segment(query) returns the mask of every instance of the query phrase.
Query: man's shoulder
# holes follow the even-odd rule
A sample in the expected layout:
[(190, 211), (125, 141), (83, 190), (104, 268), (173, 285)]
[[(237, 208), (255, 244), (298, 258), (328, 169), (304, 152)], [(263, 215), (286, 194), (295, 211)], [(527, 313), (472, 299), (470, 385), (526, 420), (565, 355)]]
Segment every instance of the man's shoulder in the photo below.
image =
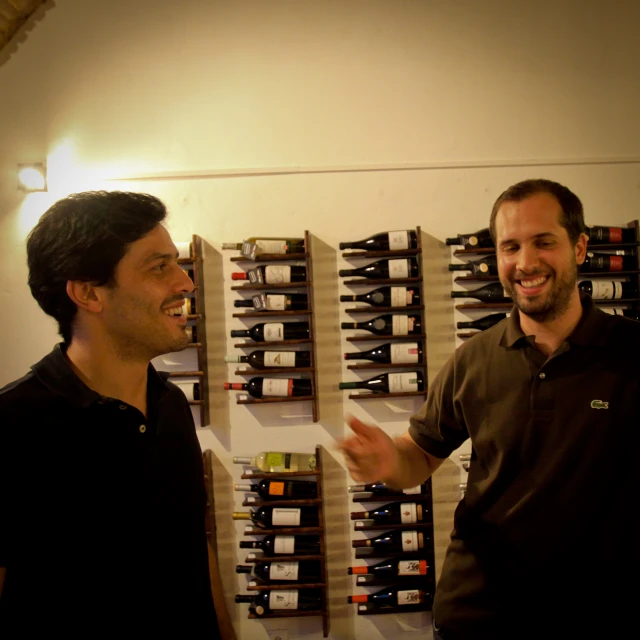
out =
[(27, 416), (42, 412), (42, 408), (53, 400), (56, 396), (40, 380), (32, 369), (24, 376), (9, 383), (0, 389), (0, 424), (6, 417), (21, 415)]
[(475, 358), (481, 353), (485, 353), (498, 347), (505, 330), (506, 323), (509, 321), (507, 317), (490, 328), (479, 332), (464, 341), (456, 350), (456, 356), (461, 359)]

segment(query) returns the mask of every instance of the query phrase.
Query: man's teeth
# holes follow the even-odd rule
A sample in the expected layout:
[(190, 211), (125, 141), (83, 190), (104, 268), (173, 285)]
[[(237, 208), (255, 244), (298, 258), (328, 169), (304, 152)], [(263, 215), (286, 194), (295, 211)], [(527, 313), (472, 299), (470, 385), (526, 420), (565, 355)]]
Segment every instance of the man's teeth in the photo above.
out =
[(544, 276), (531, 280), (526, 280), (528, 281), (522, 280), (520, 282), (521, 286), (525, 288), (531, 288), (539, 286), (543, 284), (546, 280), (548, 276)]
[(176, 307), (178, 308), (169, 309), (165, 309), (164, 312), (166, 315), (173, 316), (178, 316), (182, 315), (183, 311), (183, 307)]

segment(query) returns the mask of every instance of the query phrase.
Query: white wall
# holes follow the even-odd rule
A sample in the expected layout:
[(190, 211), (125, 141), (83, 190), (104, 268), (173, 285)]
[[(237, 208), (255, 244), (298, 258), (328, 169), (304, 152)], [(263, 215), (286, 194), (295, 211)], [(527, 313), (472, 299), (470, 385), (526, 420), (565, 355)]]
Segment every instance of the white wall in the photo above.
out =
[[(333, 274), (345, 264), (336, 249), (339, 240), (363, 237), (382, 229), (418, 226), (437, 239), (486, 226), (491, 205), (501, 190), (519, 179), (542, 176), (565, 182), (582, 197), (590, 223), (624, 223), (639, 216), (640, 202), (639, 51), (636, 44), (640, 5), (633, 0), (540, 0), (526, 4), (499, 0), (271, 0), (184, 0), (180, 3), (158, 0), (55, 0), (0, 68), (0, 303), (2, 326), (0, 385), (20, 376), (56, 342), (55, 326), (37, 308), (26, 287), (24, 236), (50, 202), (73, 191), (97, 187), (144, 190), (164, 198), (171, 211), (170, 227), (176, 241), (198, 232), (210, 244), (209, 269), (224, 276), (207, 289), (212, 375), (212, 426), (199, 435), (221, 463), (217, 472), (221, 557), (230, 598), (239, 584), (233, 573), (242, 527), (230, 521), (235, 499), (230, 486), (240, 475), (230, 456), (267, 449), (308, 449), (319, 442), (331, 451), (335, 437), (344, 434), (344, 412), (382, 424), (391, 434), (404, 430), (416, 403), (352, 403), (333, 390), (338, 379), (352, 375), (336, 365), (326, 370), (322, 418), (316, 426), (303, 416), (308, 407), (295, 404), (251, 410), (237, 405), (216, 386), (231, 372), (218, 358), (232, 345), (228, 330), (242, 325), (231, 317), (230, 262), (218, 252), (220, 243), (256, 234), (291, 235), (309, 229), (318, 241), (326, 300), (319, 321), (324, 353), (337, 356), (350, 348), (335, 329), (343, 316), (336, 301), (342, 287)], [(343, 603), (353, 584), (340, 576), (333, 586), (333, 638), (421, 638), (427, 616), (408, 617), (409, 629), (390, 617), (360, 618)], [(331, 568), (341, 572), (351, 558), (345, 477), (336, 462), (331, 482), (334, 489)], [(447, 273), (435, 264), (439, 314), (429, 328), (432, 373), (454, 347), (452, 307), (446, 296)], [(22, 197), (13, 183), (16, 162), (45, 158), (49, 161), (50, 193)], [(240, 639), (262, 640), (278, 621), (248, 622), (244, 607), (231, 605)], [(320, 638), (317, 619), (284, 623), (293, 638)], [(438, 528), (446, 538), (448, 520)]]

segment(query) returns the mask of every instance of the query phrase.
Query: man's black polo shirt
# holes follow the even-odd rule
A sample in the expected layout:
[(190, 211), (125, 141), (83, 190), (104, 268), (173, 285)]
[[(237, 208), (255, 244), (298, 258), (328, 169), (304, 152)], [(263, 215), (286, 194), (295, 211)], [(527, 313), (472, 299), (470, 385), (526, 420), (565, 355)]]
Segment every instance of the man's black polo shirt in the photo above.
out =
[(452, 638), (493, 638), (502, 626), (506, 637), (550, 637), (557, 619), (577, 633), (582, 624), (590, 632), (602, 624), (609, 630), (631, 615), (630, 602), (639, 592), (632, 584), (638, 569), (637, 464), (640, 421), (640, 323), (602, 312), (585, 296), (582, 319), (570, 337), (549, 359), (542, 354), (520, 328), (518, 312), (462, 345), (432, 383), (426, 404), (411, 421), (410, 434), (422, 449), (444, 459), (470, 437), (473, 451), (466, 494), (456, 512), (452, 541), (444, 563), (433, 609), (436, 621)]
[(100, 397), (74, 374), (59, 345), (24, 377), (0, 390), (0, 566), (7, 566), (4, 594), (0, 600), (0, 637), (30, 637), (28, 633), (39, 629), (65, 631), (65, 637), (96, 637), (108, 629), (157, 631), (181, 628), (183, 638), (206, 626), (216, 638), (216, 622), (209, 582), (204, 513), (206, 500), (201, 454), (190, 409), (183, 393), (148, 366), (148, 418), (137, 409), (118, 400)]

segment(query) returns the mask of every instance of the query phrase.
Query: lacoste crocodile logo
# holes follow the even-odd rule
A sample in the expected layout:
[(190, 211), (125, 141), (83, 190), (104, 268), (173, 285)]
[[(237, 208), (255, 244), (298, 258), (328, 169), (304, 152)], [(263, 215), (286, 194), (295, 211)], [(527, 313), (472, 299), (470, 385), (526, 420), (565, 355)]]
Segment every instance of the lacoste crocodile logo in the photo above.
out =
[(609, 402), (601, 401), (603, 400), (594, 399), (593, 401), (592, 399), (590, 406), (595, 409), (608, 409), (609, 407)]

